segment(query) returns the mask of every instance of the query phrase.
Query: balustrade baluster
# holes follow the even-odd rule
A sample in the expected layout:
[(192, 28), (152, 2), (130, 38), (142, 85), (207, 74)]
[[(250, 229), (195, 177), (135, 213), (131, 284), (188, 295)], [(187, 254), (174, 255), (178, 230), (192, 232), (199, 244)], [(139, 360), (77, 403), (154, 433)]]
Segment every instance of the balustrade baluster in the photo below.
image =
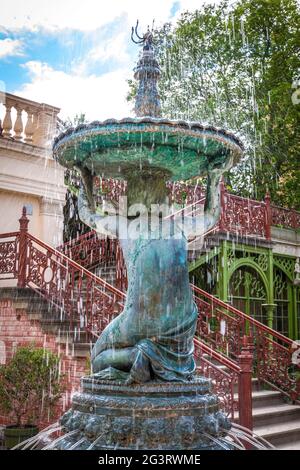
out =
[(7, 103), (4, 104), (4, 105), (6, 109), (5, 118), (4, 116), (3, 125), (3, 129), (2, 133), (3, 137), (11, 137), (12, 126), (11, 111), (12, 105)]
[(33, 112), (29, 109), (26, 110), (27, 114), (27, 121), (25, 127), (25, 139), (24, 139), (26, 143), (32, 143), (33, 139), (34, 128), (33, 123)]
[(14, 139), (18, 140), (22, 140), (23, 136), (22, 137), (23, 130), (22, 111), (23, 111), (21, 107), (17, 105), (14, 106), (17, 112), (17, 115), (16, 120), (14, 126)]

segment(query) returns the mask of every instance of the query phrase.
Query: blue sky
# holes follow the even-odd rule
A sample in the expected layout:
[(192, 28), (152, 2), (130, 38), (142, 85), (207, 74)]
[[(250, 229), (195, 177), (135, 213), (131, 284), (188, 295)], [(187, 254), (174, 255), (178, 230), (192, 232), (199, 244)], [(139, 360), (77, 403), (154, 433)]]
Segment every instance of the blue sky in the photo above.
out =
[(111, 117), (123, 117), (132, 114), (130, 106), (125, 100), (127, 89), (126, 79), (132, 77), (132, 70), (138, 57), (138, 47), (130, 42), (131, 27), (139, 17), (142, 32), (154, 18), (158, 25), (166, 21), (175, 21), (183, 10), (193, 10), (202, 4), (203, 0), (83, 0), (45, 0), (10, 0), (1, 11), (0, 20), (0, 86), (7, 91), (30, 99), (60, 107), (62, 117), (74, 116), (77, 112), (85, 112), (88, 119), (103, 119)]

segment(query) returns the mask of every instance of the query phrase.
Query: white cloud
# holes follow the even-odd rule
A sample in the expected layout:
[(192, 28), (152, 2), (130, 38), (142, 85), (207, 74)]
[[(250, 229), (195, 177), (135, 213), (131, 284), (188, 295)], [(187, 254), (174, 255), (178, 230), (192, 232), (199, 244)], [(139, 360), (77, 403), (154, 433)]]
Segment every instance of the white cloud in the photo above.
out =
[[(157, 25), (177, 17), (180, 11), (188, 9), (194, 9), (204, 3), (204, 0), (182, 0), (178, 2), (174, 0), (151, 0), (150, 2), (138, 0), (87, 0), (53, 0), (47, 3), (40, 0), (11, 0), (1, 14), (0, 23), (4, 24), (7, 29), (22, 28), (34, 30), (41, 27), (50, 30), (63, 30), (68, 28), (84, 31), (92, 37), (90, 49), (81, 61), (75, 58), (68, 72), (54, 69), (47, 64), (36, 60), (29, 61), (23, 65), (27, 70), (30, 76), (30, 81), (24, 84), (14, 93), (39, 102), (44, 102), (60, 107), (62, 117), (73, 117), (76, 113), (85, 112), (88, 119), (105, 119), (111, 117), (120, 118), (130, 115), (132, 105), (127, 103), (125, 98), (128, 90), (126, 79), (131, 77), (133, 64), (125, 47), (129, 40), (130, 28), (139, 17), (140, 23), (140, 32), (144, 32), (149, 22), (154, 18)], [(115, 70), (98, 76), (89, 73), (90, 66), (98, 62), (104, 62), (115, 59)], [(106, 31), (104, 39), (97, 38), (97, 30), (115, 19), (118, 21), (118, 33)], [(175, 14), (172, 8), (175, 4), (180, 6)]]
[[(204, 3), (210, 3), (214, 0), (150, 0), (152, 1), (141, 0), (51, 0), (51, 2), (38, 0), (10, 0), (1, 11), (0, 24), (4, 26), (8, 29), (15, 29), (22, 28), (31, 30), (35, 30), (40, 27), (52, 30), (71, 28), (84, 31), (93, 30), (102, 26), (125, 14), (129, 25), (135, 24), (137, 18), (139, 19), (143, 30), (155, 18), (156, 23), (160, 24), (171, 19), (171, 9), (176, 4), (179, 8), (179, 12), (187, 9), (192, 10), (198, 8)], [(215, 0), (215, 2), (220, 2), (220, 0)]]
[(23, 65), (27, 68), (32, 80), (24, 85), (18, 90), (14, 90), (14, 94), (39, 102), (44, 102), (61, 108), (61, 118), (74, 117), (77, 113), (84, 112), (89, 120), (97, 119), (101, 120), (112, 117), (117, 118), (121, 118), (132, 114), (130, 110), (132, 106), (126, 102), (127, 85), (126, 80), (129, 75), (126, 67), (98, 76), (92, 75), (88, 76), (74, 75), (57, 70), (44, 63), (37, 61), (30, 61)]
[(105, 61), (109, 59), (116, 58), (120, 61), (124, 62), (128, 61), (129, 57), (130, 56), (126, 53), (125, 46), (128, 41), (128, 36), (127, 32), (122, 31), (119, 35), (114, 36), (91, 49), (88, 55), (89, 58), (94, 61), (99, 61), (97, 60)]
[(133, 24), (138, 17), (144, 25), (154, 18), (158, 21), (164, 21), (168, 19), (174, 0), (151, 0), (150, 2), (138, 0), (68, 0), (51, 0), (51, 2), (47, 2), (39, 0), (12, 0), (5, 5), (1, 12), (0, 24), (5, 25), (6, 29), (24, 28), (33, 30), (37, 27), (42, 27), (53, 30), (57, 29), (70, 28), (81, 30), (92, 30), (110, 22), (122, 15), (127, 14), (129, 22)]
[(79, 74), (83, 75), (87, 73), (90, 68), (97, 63), (102, 63), (113, 60), (120, 67), (126, 64), (129, 71), (131, 61), (129, 53), (127, 52), (127, 48), (129, 40), (127, 32), (122, 31), (114, 36), (102, 39), (96, 40), (95, 43), (82, 59), (78, 60), (74, 60), (73, 68), (77, 75)]
[(17, 39), (6, 38), (1, 40), (0, 41), (0, 59), (2, 59), (9, 56), (18, 56), (23, 55), (23, 45), (21, 41)]

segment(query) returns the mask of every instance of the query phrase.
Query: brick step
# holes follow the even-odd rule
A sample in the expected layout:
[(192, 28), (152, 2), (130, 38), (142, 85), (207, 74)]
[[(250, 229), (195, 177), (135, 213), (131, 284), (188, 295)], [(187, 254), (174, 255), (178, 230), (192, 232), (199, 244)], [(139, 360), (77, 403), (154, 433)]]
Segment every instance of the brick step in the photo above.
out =
[(44, 331), (50, 333), (57, 334), (60, 332), (64, 334), (68, 332), (70, 332), (68, 333), (74, 332), (75, 328), (73, 327), (78, 326), (79, 328), (79, 322), (75, 322), (74, 321), (72, 330), (70, 330), (70, 322), (67, 320), (64, 321), (47, 319), (42, 319), (41, 321), (41, 325)]
[(66, 345), (68, 342), (69, 346), (71, 346), (79, 344), (86, 343), (88, 337), (86, 332), (84, 331), (86, 330), (78, 330), (77, 332), (73, 331), (64, 331), (60, 332), (55, 335), (55, 342), (62, 345)]

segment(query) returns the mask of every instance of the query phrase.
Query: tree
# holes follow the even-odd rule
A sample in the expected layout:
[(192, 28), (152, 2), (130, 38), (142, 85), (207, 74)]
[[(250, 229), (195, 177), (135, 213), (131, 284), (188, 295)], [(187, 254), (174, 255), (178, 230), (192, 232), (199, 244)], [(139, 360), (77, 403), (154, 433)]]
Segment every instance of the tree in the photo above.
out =
[[(183, 13), (175, 25), (167, 24), (156, 32), (157, 50), (163, 74), (159, 84), (164, 116), (202, 121), (232, 130), (246, 142), (246, 153), (241, 163), (227, 175), (227, 184), (232, 190), (244, 196), (262, 198), (268, 188), (274, 203), (300, 208), (300, 195), (297, 189), (300, 181), (299, 163), (300, 151), (298, 130), (300, 122), (300, 105), (292, 101), (293, 87), (299, 76), (300, 64), (300, 16), (296, 0), (240, 0), (232, 5), (226, 0), (218, 5), (204, 5), (197, 11)], [(130, 91), (128, 99), (133, 99), (135, 92), (135, 82), (130, 80)]]
[[(65, 170), (65, 183), (67, 187), (66, 198), (66, 202), (63, 209), (64, 220), (63, 237), (64, 243), (68, 242), (89, 231), (91, 229), (81, 221), (79, 216), (77, 200), (77, 196), (79, 188), (79, 178), (76, 171), (72, 170)], [(73, 119), (69, 117), (64, 121), (60, 121), (60, 131), (62, 132), (71, 127), (75, 127), (81, 124), (85, 124), (88, 122), (84, 113), (76, 114)]]
[(19, 428), (25, 419), (27, 424), (32, 424), (40, 420), (44, 416), (48, 416), (64, 390), (64, 386), (59, 371), (59, 358), (49, 351), (31, 346), (19, 348), (9, 363), (0, 367), (0, 409), (10, 417)]

